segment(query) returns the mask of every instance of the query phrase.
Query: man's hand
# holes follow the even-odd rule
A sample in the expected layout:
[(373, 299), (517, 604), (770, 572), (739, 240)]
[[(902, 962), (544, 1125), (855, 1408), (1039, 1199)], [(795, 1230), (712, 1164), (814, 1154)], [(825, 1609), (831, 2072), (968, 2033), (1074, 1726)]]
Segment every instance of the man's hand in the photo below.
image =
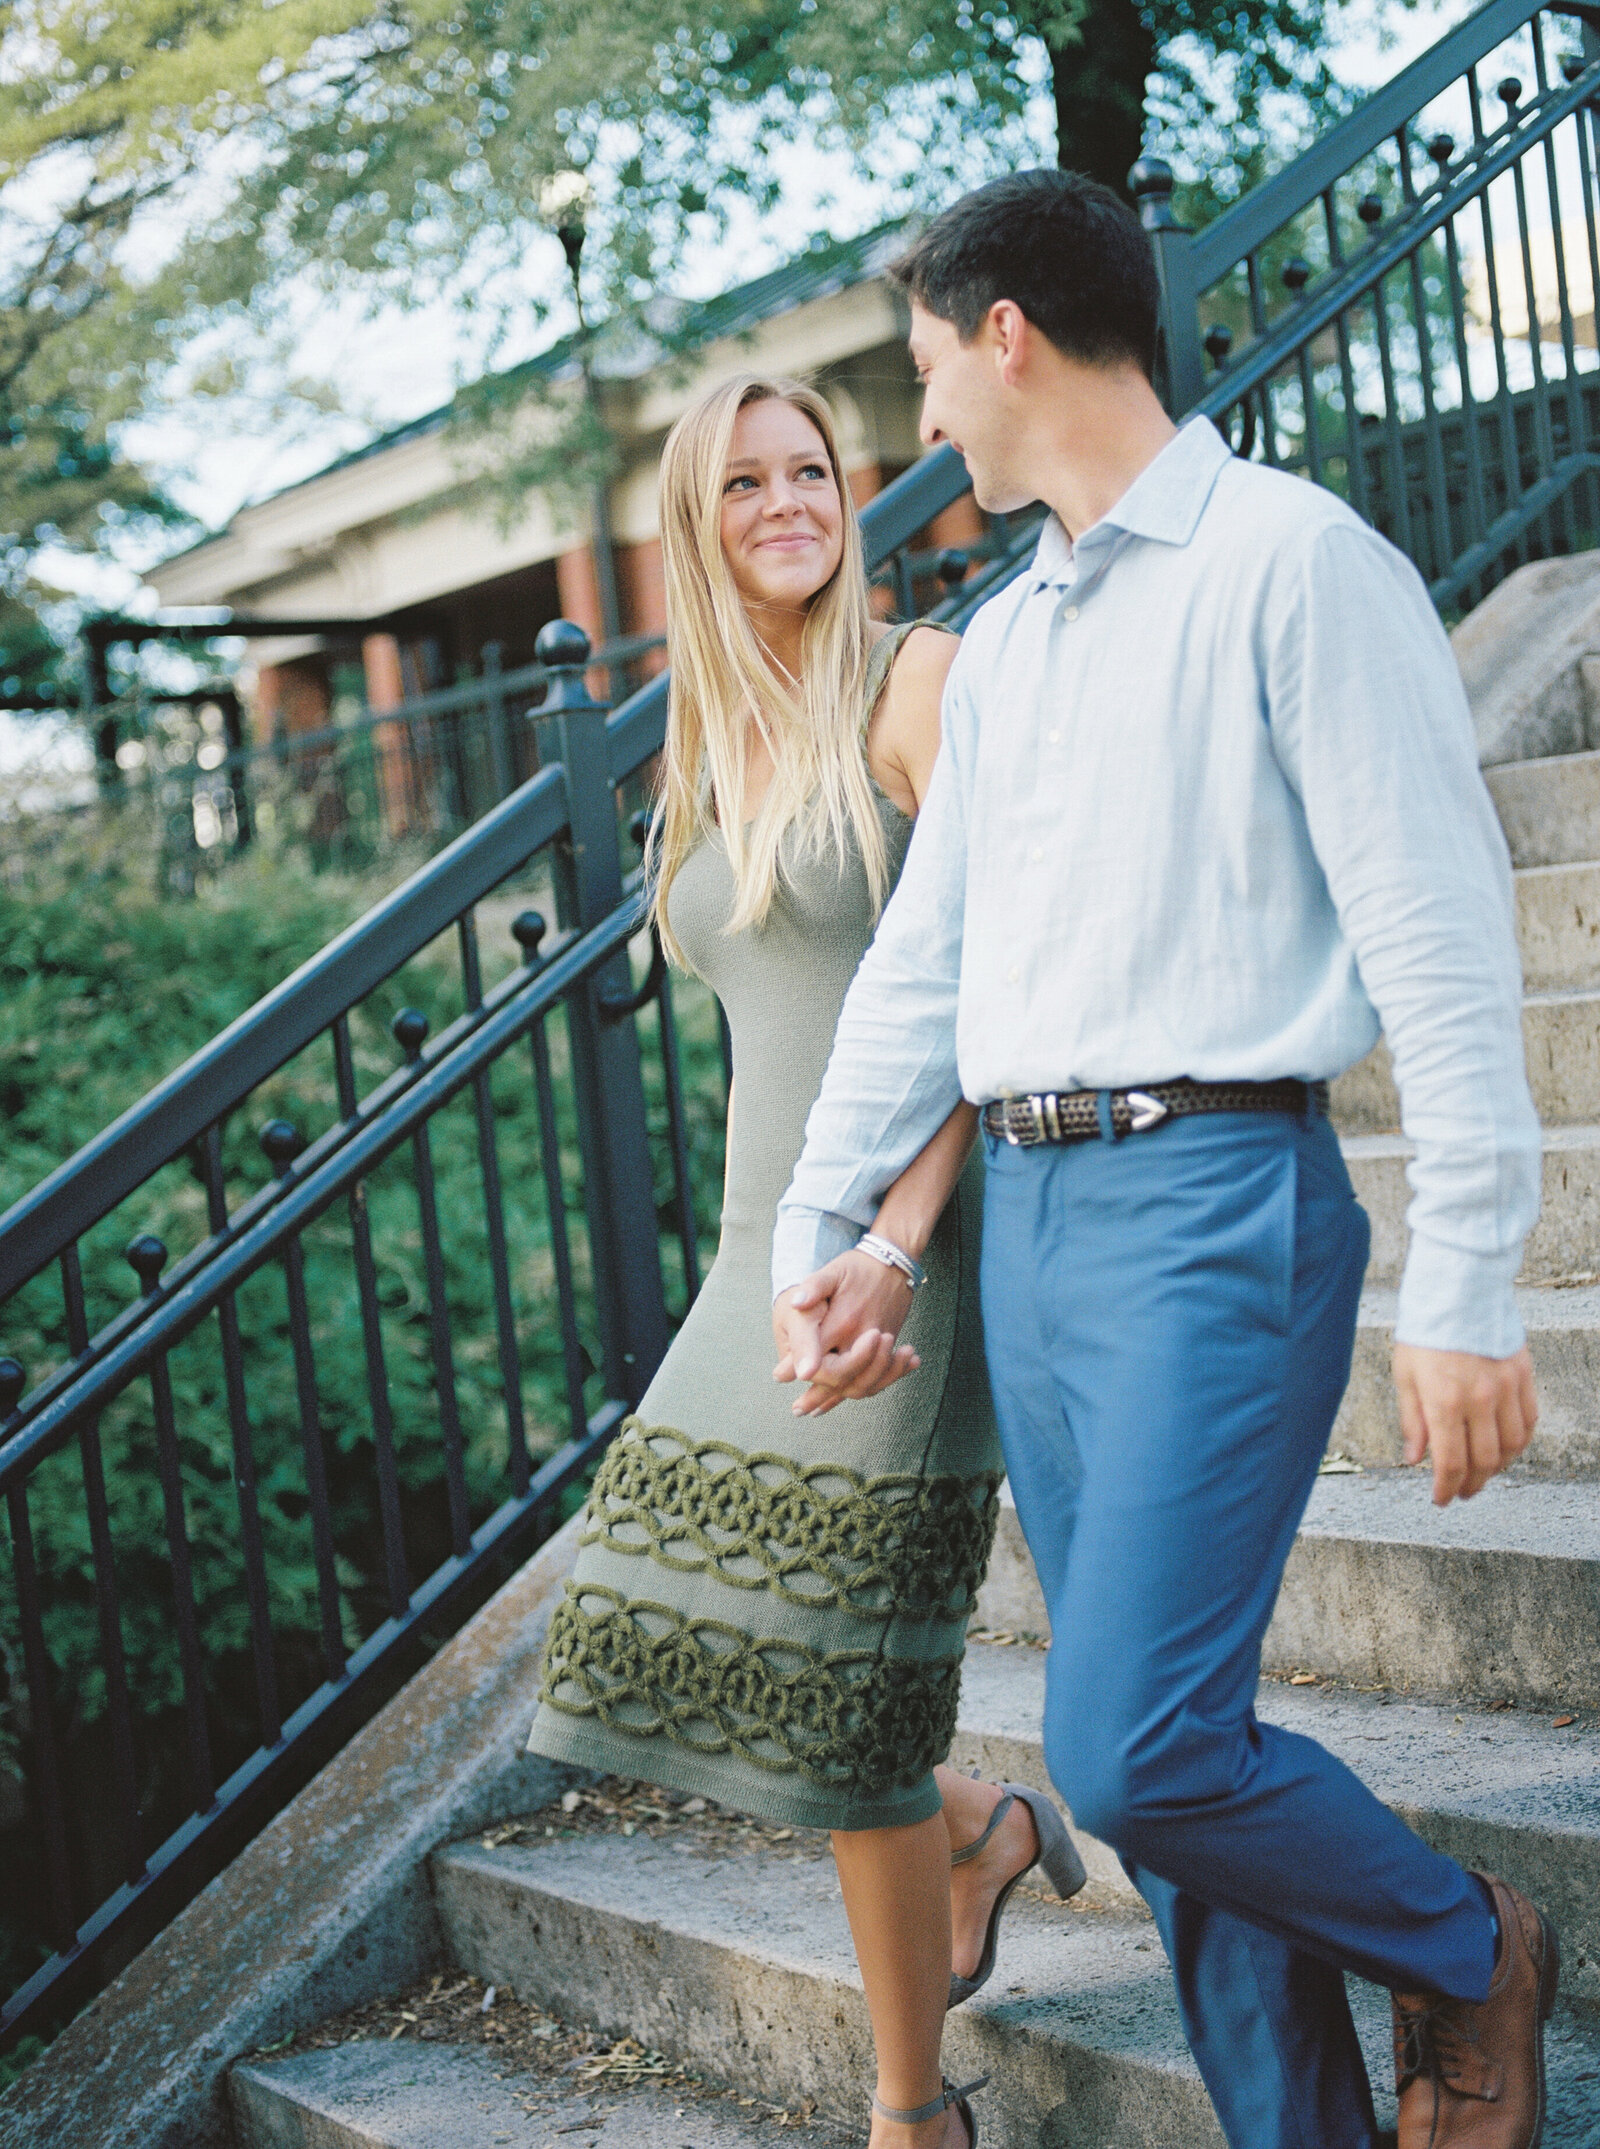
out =
[(1525, 1452), (1537, 1424), (1538, 1408), (1532, 1365), (1527, 1347), (1504, 1360), (1396, 1343), (1393, 1364), (1407, 1462), (1415, 1466), (1432, 1450), (1435, 1504), (1443, 1507), (1457, 1496), (1470, 1497)]
[(793, 1406), (795, 1415), (821, 1414), (844, 1401), (874, 1395), (920, 1366), (918, 1354), (895, 1341), (911, 1305), (912, 1292), (901, 1273), (868, 1255), (851, 1252), (837, 1258), (774, 1301), (773, 1319), (778, 1358), (774, 1378), (781, 1382), (804, 1381), (810, 1384)]

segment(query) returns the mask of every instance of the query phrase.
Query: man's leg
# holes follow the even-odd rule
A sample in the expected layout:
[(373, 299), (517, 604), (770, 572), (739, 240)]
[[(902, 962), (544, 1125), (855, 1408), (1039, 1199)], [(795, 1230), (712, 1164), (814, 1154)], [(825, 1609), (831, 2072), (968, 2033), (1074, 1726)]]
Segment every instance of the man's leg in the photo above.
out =
[[(1197, 2054), (1233, 2142), (1366, 2149), (1371, 2115), (1341, 1988), (1317, 1966), (1478, 2000), (1489, 1987), (1493, 1932), (1477, 1885), (1453, 1862), (1430, 1851), (1319, 1746), (1257, 1723), (1253, 1705), (1261, 1638), (1347, 1372), (1366, 1236), (1330, 1132), (1284, 1120), (1184, 1121), (1125, 1143), (995, 1154), (986, 1219), (985, 1308), (991, 1370), (1019, 1515), (1034, 1547), (1054, 1630), (1045, 1731), (1051, 1769), (1081, 1823), (1110, 1842), (1152, 1888)], [(1053, 1417), (1041, 1406), (1046, 1366), (1055, 1392)]]

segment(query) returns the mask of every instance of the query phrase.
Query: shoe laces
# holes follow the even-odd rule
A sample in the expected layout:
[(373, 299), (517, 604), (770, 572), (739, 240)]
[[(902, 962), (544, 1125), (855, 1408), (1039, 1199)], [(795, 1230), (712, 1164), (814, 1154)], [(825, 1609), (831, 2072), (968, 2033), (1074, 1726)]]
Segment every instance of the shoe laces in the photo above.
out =
[(1471, 2025), (1461, 2004), (1445, 1997), (1429, 2001), (1397, 2000), (1397, 2006), (1402, 2036), (1398, 2053), (1397, 2092), (1403, 2092), (1413, 2082), (1424, 2077), (1436, 2085), (1458, 2088), (1463, 2074), (1470, 2073), (1473, 2056), (1482, 2057), (1477, 2029)]

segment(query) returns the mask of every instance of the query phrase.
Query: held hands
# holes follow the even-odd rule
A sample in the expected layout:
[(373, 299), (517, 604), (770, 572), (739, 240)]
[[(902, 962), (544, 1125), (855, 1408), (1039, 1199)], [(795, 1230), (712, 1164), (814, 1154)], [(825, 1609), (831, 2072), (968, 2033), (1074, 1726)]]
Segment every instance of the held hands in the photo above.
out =
[(873, 1396), (920, 1366), (918, 1354), (895, 1341), (911, 1306), (912, 1292), (903, 1274), (868, 1255), (852, 1252), (839, 1257), (775, 1300), (772, 1317), (778, 1358), (774, 1379), (811, 1383), (792, 1405), (795, 1415), (822, 1414), (843, 1401)]
[(1526, 1347), (1504, 1360), (1396, 1343), (1392, 1360), (1407, 1462), (1415, 1466), (1432, 1450), (1435, 1504), (1443, 1507), (1455, 1497), (1469, 1498), (1522, 1454), (1530, 1443), (1539, 1415), (1530, 1355)]

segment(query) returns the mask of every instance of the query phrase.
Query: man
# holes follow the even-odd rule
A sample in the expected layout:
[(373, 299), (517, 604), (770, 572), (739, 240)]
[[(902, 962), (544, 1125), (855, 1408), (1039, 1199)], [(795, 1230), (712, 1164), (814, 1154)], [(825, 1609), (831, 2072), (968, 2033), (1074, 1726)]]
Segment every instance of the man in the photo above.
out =
[(1150, 386), (1158, 293), (1147, 239), (1115, 197), (1075, 175), (1038, 171), (999, 180), (946, 211), (899, 264), (926, 401), (921, 436), (964, 454), (980, 506), (1005, 513), (1041, 497), (1051, 510), (1033, 566), (975, 617), (945, 689), (945, 743), (901, 882), (853, 986), (774, 1241), (775, 1329), (814, 1410), (910, 1369), (893, 1344), (904, 1277), (854, 1246), (880, 1195), (964, 1095), (982, 1107), (989, 1166), (982, 1293), (991, 1377), (1012, 1486), (1053, 1622), (1044, 1737), (1052, 1774), (1080, 1823), (1115, 1846), (1161, 1927), (1195, 2057), (1235, 2149), (1373, 2149), (1374, 2110), (1341, 1979), (1349, 1970), (1394, 1992), (1402, 2149), (1531, 2149), (1543, 2126), (1542, 2028), (1558, 1975), (1554, 1932), (1524, 1897), (1430, 1850), (1326, 1751), (1255, 1719), (1260, 1643), (1349, 1369), (1368, 1235), (1325, 1114), (1325, 1082), (1387, 1036), (1416, 1159), (1394, 1362), (1408, 1457), (1432, 1453), (1436, 1500), (1471, 1495), (1526, 1448), (1537, 1405), (1511, 1284), (1537, 1207), (1539, 1133), (1525, 1081), (1507, 855), (1477, 770), (1470, 722), (1446, 639), (1413, 567), (1325, 490), (1235, 458), (1205, 420), (1174, 429)]

